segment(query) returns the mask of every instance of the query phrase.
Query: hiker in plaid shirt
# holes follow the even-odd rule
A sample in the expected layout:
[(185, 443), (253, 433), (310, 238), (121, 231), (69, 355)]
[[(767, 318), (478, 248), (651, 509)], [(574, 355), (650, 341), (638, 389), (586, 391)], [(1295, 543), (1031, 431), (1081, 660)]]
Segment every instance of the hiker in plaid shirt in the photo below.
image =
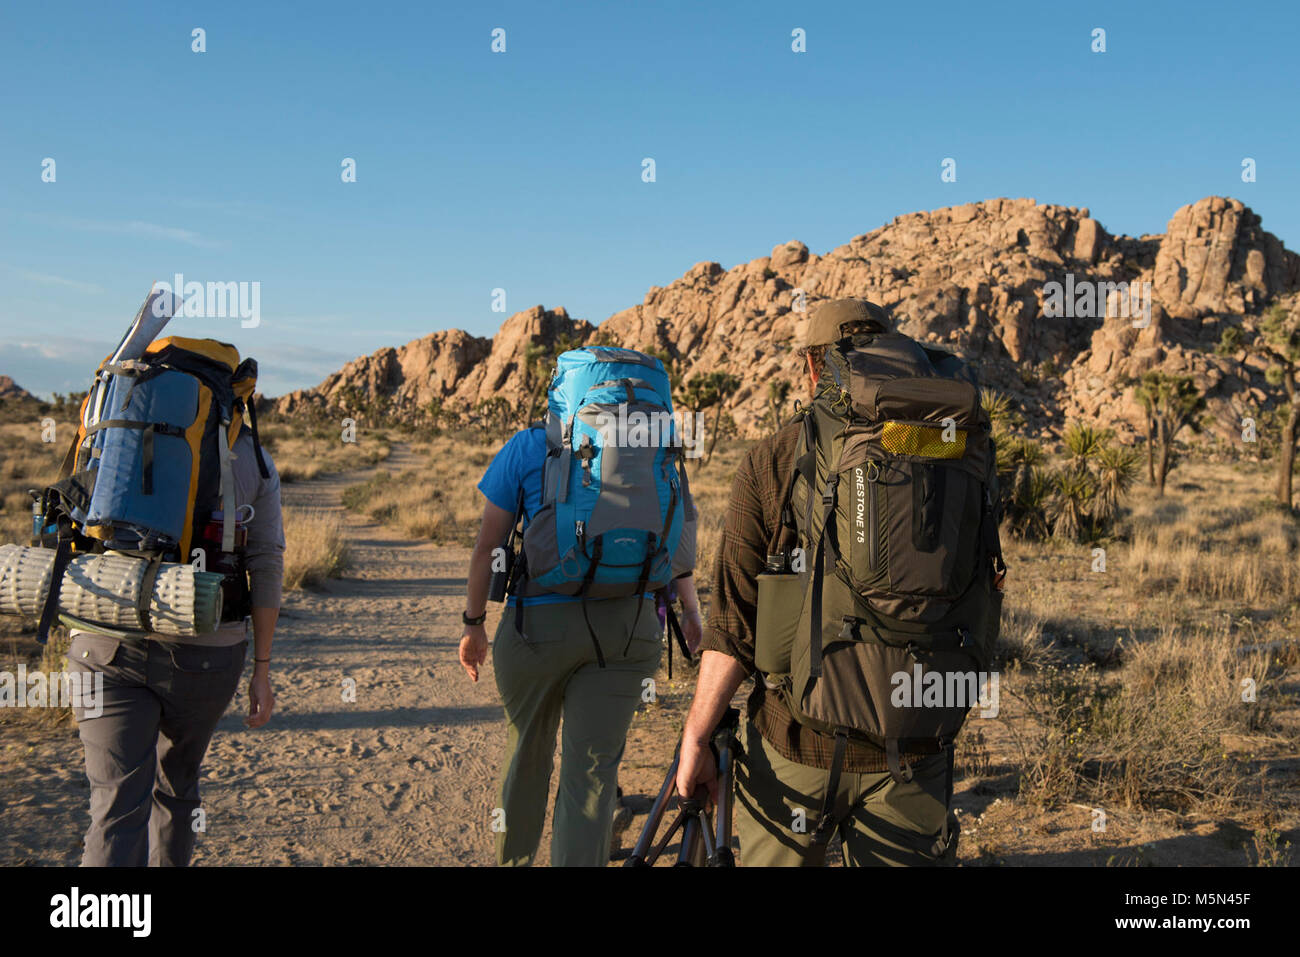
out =
[[(767, 688), (754, 663), (758, 585), (768, 555), (790, 550), (797, 545), (795, 531), (782, 525), (781, 512), (794, 472), (801, 425), (794, 420), (752, 448), (734, 476), (714, 576), (713, 597), (696, 691), (684, 732), (677, 781), (679, 794), (689, 796), (703, 785), (716, 800), (716, 768), (708, 738), (745, 678), (755, 678), (740, 731), (745, 756), (737, 768), (735, 808), (742, 865), (750, 866), (818, 866), (824, 864), (826, 845), (813, 842), (813, 830), (825, 798), (835, 739), (798, 724), (780, 695)], [(945, 755), (904, 755), (914, 774), (905, 785), (891, 779), (885, 751), (865, 742), (849, 743), (836, 794), (843, 853), (849, 865), (923, 865), (955, 861), (956, 827), (947, 807), (947, 767)], [(813, 311), (799, 355), (814, 389), (822, 371), (826, 347), (855, 332), (890, 330), (891, 324), (880, 306), (857, 298), (824, 302)], [(946, 821), (953, 836), (945, 844), (939, 839)]]

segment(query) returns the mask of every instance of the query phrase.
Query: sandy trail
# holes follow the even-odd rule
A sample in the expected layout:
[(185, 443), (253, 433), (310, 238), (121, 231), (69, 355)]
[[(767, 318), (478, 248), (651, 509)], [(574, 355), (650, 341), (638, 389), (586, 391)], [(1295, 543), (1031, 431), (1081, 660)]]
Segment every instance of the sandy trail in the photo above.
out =
[[(277, 709), (270, 726), (256, 731), (245, 728), (246, 680), (219, 726), (204, 766), (202, 790), (207, 819), (195, 853), (196, 865), (260, 864), (487, 865), (493, 863), (492, 811), (505, 734), (490, 659), (477, 686), (468, 681), (456, 658), (468, 548), (410, 541), (341, 507), (342, 489), (374, 473), (371, 469), (285, 487), (287, 505), (337, 511), (352, 549), (352, 569), (319, 590), (287, 594), (273, 653)], [(1018, 801), (1008, 722), (1019, 720), (1009, 698), (1003, 717), (964, 733), (963, 756), (985, 749), (986, 769), (959, 779), (955, 804), (966, 817), (959, 855), (965, 864), (1244, 864), (1251, 833), (1233, 821), (1116, 813), (1103, 836), (1092, 832), (1090, 807), (1077, 803), (1045, 812)], [(87, 819), (88, 789), (76, 726), (0, 711), (0, 864), (76, 864)], [(658, 703), (641, 707), (632, 724), (619, 778), (631, 805), (643, 814), (663, 778), (695, 680), (690, 669), (680, 669), (672, 681), (660, 670)], [(420, 462), (400, 444), (381, 468), (399, 472)], [(345, 678), (356, 680), (356, 702), (344, 701)], [(645, 820), (639, 813), (623, 840), (629, 845)], [(536, 862), (548, 863), (549, 828)], [(489, 635), (502, 612), (489, 605)], [(987, 733), (987, 744), (976, 744), (975, 730)]]
[[(286, 595), (273, 652), (272, 677), (278, 700), (271, 724), (256, 731), (244, 727), (247, 678), (219, 726), (204, 765), (202, 793), (207, 819), (195, 853), (195, 864), (489, 864), (493, 862), (491, 822), (496, 776), (504, 745), (504, 722), (489, 663), (476, 686), (465, 675), (456, 658), (469, 548), (411, 541), (342, 508), (341, 491), (372, 472), (357, 472), (284, 487), (285, 505), (339, 512), (350, 544), (352, 563), (346, 575), (316, 590)], [(0, 837), (2, 863), (77, 863), (88, 814), (84, 762), (72, 723), (55, 730), (33, 728), (22, 740), (7, 741), (6, 782), (0, 789), (6, 807)], [(419, 464), (411, 452), (398, 445), (382, 468), (397, 471)], [(355, 702), (344, 701), (344, 679), (355, 680)], [(491, 635), (501, 611), (493, 606), (487, 624)], [(539, 862), (547, 860), (547, 834)]]

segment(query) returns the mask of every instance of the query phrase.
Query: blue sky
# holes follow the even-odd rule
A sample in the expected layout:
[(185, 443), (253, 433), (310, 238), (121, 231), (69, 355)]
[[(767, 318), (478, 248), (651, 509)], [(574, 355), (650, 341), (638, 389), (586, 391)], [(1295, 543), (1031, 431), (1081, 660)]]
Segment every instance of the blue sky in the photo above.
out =
[[(1295, 52), (1300, 12), (1293, 4), (1107, 3), (690, 3), (260, 4), (6, 4), (0, 15), (0, 371), (40, 394), (79, 388), (125, 327), (154, 279), (261, 282), (261, 325), (245, 330), (234, 320), (178, 320), (172, 331), (223, 338), (259, 358), (268, 395), (315, 383), (349, 358), (450, 326), (489, 336), (505, 317), (491, 310), (493, 288), (505, 288), (508, 314), (540, 303), (598, 323), (706, 258), (731, 267), (796, 237), (820, 253), (904, 213), (1004, 195), (1086, 207), (1113, 233), (1161, 232), (1177, 207), (1214, 193), (1242, 198), (1290, 248), (1300, 248), (1300, 136), (1294, 116), (1300, 79)], [(957, 182), (940, 182), (942, 158), (957, 160)], [(357, 183), (340, 181), (343, 157), (357, 160)], [(1241, 182), (1242, 158), (1256, 159), (1258, 181)], [(205, 29), (207, 53), (191, 52), (191, 30)], [(806, 30), (807, 53), (791, 52), (792, 29)], [(1090, 51), (1093, 28), (1106, 29), (1106, 53)], [(641, 182), (642, 158), (655, 159), (657, 182)], [(506, 53), (490, 52), (495, 27), (506, 29)], [(56, 160), (56, 182), (41, 182), (44, 158)]]

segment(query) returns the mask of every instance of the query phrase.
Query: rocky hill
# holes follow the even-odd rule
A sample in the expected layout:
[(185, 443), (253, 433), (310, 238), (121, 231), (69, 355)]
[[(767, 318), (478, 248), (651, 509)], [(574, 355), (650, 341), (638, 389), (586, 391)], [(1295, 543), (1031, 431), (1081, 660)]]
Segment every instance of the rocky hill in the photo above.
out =
[[(1212, 196), (1176, 211), (1164, 235), (1112, 236), (1086, 209), (1040, 204), (1031, 199), (997, 199), (903, 216), (820, 256), (794, 240), (729, 271), (715, 262), (700, 262), (679, 279), (648, 291), (643, 302), (594, 325), (539, 306), (511, 316), (491, 340), (452, 329), (354, 360), (318, 386), (275, 399), (276, 410), (289, 416), (306, 410), (344, 414), (379, 405), (387, 418), (418, 420), (436, 400), (446, 408), (468, 409), (497, 395), (522, 408), (527, 386), (526, 354), (530, 348), (553, 347), (557, 339), (598, 340), (670, 354), (687, 377), (698, 371), (729, 370), (745, 383), (726, 403), (741, 434), (759, 434), (770, 380), (796, 380), (801, 370), (794, 353), (807, 307), (824, 298), (865, 296), (889, 308), (902, 331), (978, 362), (985, 382), (1017, 399), (1030, 432), (1057, 433), (1065, 419), (1085, 418), (1131, 430), (1140, 420), (1122, 379), (1152, 367), (1192, 375), (1209, 394), (1212, 430), (1236, 435), (1241, 412), (1266, 404), (1262, 365), (1244, 371), (1236, 360), (1213, 355), (1214, 346), (1227, 324), (1253, 323), (1270, 302), (1300, 290), (1300, 258), (1260, 226), (1260, 217), (1236, 200)], [(1054, 282), (1071, 291), (1105, 282), (1150, 290), (1149, 323), (1142, 329), (1141, 300), (1132, 301), (1135, 319), (1115, 286), (1101, 286), (1094, 301), (1081, 299), (1063, 315)]]
[(36, 401), (35, 397), (22, 388), (10, 377), (6, 375), (0, 375), (0, 401), (8, 401), (19, 402)]

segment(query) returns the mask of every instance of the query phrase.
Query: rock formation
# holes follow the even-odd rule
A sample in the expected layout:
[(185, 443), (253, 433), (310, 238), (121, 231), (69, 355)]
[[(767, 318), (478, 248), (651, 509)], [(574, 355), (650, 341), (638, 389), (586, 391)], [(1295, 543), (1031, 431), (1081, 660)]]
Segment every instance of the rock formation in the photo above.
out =
[[(741, 434), (760, 435), (770, 380), (795, 381), (793, 396), (804, 394), (796, 348), (809, 307), (825, 297), (864, 296), (888, 307), (903, 332), (977, 362), (983, 381), (1015, 398), (1031, 433), (1056, 434), (1066, 419), (1084, 418), (1130, 431), (1139, 420), (1123, 379), (1151, 368), (1192, 375), (1210, 394), (1211, 422), (1220, 433), (1233, 434), (1245, 395), (1260, 400), (1262, 379), (1212, 352), (1225, 324), (1254, 321), (1272, 299), (1300, 288), (1300, 258), (1260, 226), (1260, 218), (1238, 200), (1210, 197), (1176, 211), (1164, 236), (1114, 237), (1085, 209), (1038, 203), (1031, 199), (997, 199), (903, 216), (820, 256), (795, 240), (777, 246), (766, 256), (726, 269), (716, 262), (700, 262), (665, 287), (651, 287), (642, 301), (595, 326), (538, 306), (510, 317), (490, 341), (459, 331), (441, 332), (355, 360), (316, 387), (277, 399), (276, 410), (290, 415), (304, 408), (338, 410), (379, 400), (389, 415), (415, 419), (436, 399), (448, 408), (467, 409), (496, 396), (525, 405), (526, 349), (553, 346), (559, 338), (607, 342), (669, 354), (686, 377), (700, 371), (729, 370), (744, 383), (726, 405)], [(1052, 283), (1075, 290), (1091, 285), (1098, 293), (1062, 315), (1050, 302)], [(1149, 288), (1149, 322), (1122, 309), (1124, 284), (1136, 292)]]

